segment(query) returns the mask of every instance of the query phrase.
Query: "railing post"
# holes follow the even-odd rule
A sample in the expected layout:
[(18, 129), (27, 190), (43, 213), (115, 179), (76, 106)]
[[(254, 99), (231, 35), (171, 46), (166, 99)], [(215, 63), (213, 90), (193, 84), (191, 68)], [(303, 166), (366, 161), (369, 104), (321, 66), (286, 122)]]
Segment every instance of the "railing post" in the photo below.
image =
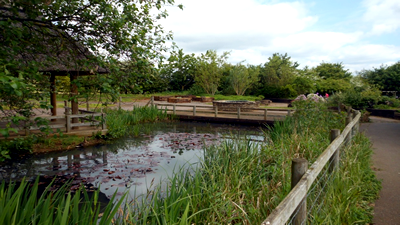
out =
[(102, 130), (108, 129), (107, 128), (106, 121), (106, 117), (105, 113), (103, 113), (101, 114), (102, 118)]
[(151, 96), (151, 105), (153, 108), (154, 104), (154, 96)]
[(239, 106), (237, 109), (237, 114), (239, 120), (241, 116), (241, 111)]
[(30, 133), (30, 120), (28, 116), (28, 119), (24, 121), (25, 135), (26, 136), (28, 136)]
[[(345, 144), (346, 146), (350, 144), (352, 139), (352, 128), (346, 137), (345, 142)], [(351, 123), (352, 119), (351, 116), (347, 116), (346, 119), (346, 126)]]
[(119, 100), (119, 109), (121, 109), (121, 107), (122, 97), (120, 95)]
[(267, 120), (267, 115), (268, 109), (265, 109), (264, 112), (264, 120)]
[[(302, 158), (297, 158), (292, 160), (292, 165), (291, 184), (291, 188), (292, 190), (301, 179), (306, 172), (308, 167), (308, 162), (306, 159)], [(307, 218), (307, 202), (306, 204), (307, 197), (305, 197), (296, 209), (294, 214), (293, 223), (291, 224), (297, 225), (304, 224)]]
[(68, 109), (68, 103), (65, 99), (64, 102), (65, 113), (63, 114), (68, 115), (69, 110)]
[(71, 117), (70, 119), (71, 115), (66, 115), (66, 133), (69, 133), (71, 130)]
[(174, 103), (173, 108), (173, 113), (175, 116), (176, 112), (176, 105)]
[(196, 106), (194, 104), (193, 109), (193, 116), (196, 116)]
[(218, 106), (216, 105), (214, 109), (215, 111), (215, 117), (219, 116), (218, 115)]
[[(336, 169), (334, 168), (338, 168), (340, 159), (340, 147), (338, 147), (338, 148), (335, 152), (331, 157), (329, 161), (329, 172), (332, 172)], [(332, 129), (330, 133), (330, 141), (333, 142), (340, 134), (340, 130), (338, 129)]]
[(86, 110), (89, 111), (89, 97), (86, 97)]

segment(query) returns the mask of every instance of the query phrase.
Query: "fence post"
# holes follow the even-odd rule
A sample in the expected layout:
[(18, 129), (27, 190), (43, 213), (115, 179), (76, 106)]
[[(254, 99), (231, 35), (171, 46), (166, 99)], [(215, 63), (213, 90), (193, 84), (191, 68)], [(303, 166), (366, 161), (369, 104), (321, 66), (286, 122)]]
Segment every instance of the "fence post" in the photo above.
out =
[[(291, 188), (292, 190), (301, 179), (304, 174), (306, 173), (308, 166), (308, 162), (306, 159), (302, 158), (297, 158), (292, 160), (292, 168), (291, 181)], [(302, 224), (306, 221), (307, 217), (307, 203), (306, 201), (307, 197), (305, 197), (296, 209), (295, 211), (293, 220), (292, 220), (294, 225), (298, 225)]]
[(288, 110), (288, 111), (287, 115), (290, 116), (291, 116), (291, 110)]
[(63, 114), (68, 115), (69, 110), (68, 109), (68, 103), (65, 99), (64, 102), (65, 113)]
[(175, 116), (176, 112), (176, 105), (174, 103), (173, 108), (173, 113)]
[(196, 106), (194, 104), (193, 109), (193, 116), (196, 116)]
[(154, 104), (154, 96), (151, 96), (151, 105), (153, 108)]
[(239, 120), (241, 116), (241, 112), (240, 107), (237, 108), (237, 112), (238, 116), (237, 114)]
[(71, 130), (71, 117), (70, 119), (71, 116), (70, 115), (66, 115), (66, 133), (69, 133)]
[(218, 115), (218, 106), (216, 105), (214, 109), (215, 109), (215, 117), (219, 116)]
[(30, 133), (30, 120), (28, 116), (28, 119), (24, 121), (25, 135), (26, 136), (28, 136)]
[(267, 120), (267, 113), (268, 109), (265, 109), (264, 112), (264, 120)]
[[(329, 161), (329, 172), (332, 172), (336, 169), (334, 168), (338, 168), (340, 159), (340, 147), (339, 147), (332, 156)], [(332, 129), (330, 133), (330, 138), (331, 144), (340, 134), (340, 130), (338, 129)]]
[(100, 114), (102, 115), (102, 130), (108, 129), (107, 128), (106, 121), (106, 117), (105, 113)]
[[(345, 142), (346, 146), (350, 144), (352, 139), (352, 128), (346, 137)], [(346, 126), (351, 123), (352, 119), (351, 116), (348, 115), (346, 118)]]
[(122, 97), (120, 95), (119, 100), (119, 109), (121, 109), (121, 107)]

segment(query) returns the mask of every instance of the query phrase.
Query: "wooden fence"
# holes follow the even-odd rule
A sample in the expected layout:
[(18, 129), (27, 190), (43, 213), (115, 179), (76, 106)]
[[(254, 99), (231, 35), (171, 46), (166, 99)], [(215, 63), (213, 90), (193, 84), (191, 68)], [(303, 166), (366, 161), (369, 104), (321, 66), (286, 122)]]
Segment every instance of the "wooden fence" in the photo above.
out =
[(348, 145), (351, 141), (352, 137), (358, 132), (359, 128), (360, 112), (352, 110), (350, 110), (346, 119), (346, 123), (347, 125), (340, 135), (340, 130), (331, 130), (331, 143), (327, 148), (317, 159), (307, 171), (308, 162), (304, 159), (295, 159), (292, 163), (292, 190), (286, 197), (263, 222), (262, 225), (279, 225), (287, 223), (292, 216), (292, 220), (293, 224), (306, 224), (307, 218), (307, 208), (306, 206), (307, 194), (317, 177), (325, 166), (329, 162), (328, 172), (333, 173), (339, 165), (339, 161), (340, 149), (343, 144)]
[(188, 113), (192, 114), (194, 117), (200, 113), (209, 114), (213, 115), (213, 117), (217, 117), (227, 115), (235, 115), (239, 119), (243, 118), (243, 116), (250, 116), (261, 117), (265, 120), (267, 120), (268, 112), (283, 112), (281, 111), (288, 113), (285, 115), (272, 115), (275, 117), (284, 117), (291, 114), (294, 111), (290, 109), (275, 109), (255, 108), (250, 111), (252, 112), (242, 112), (242, 108), (238, 107), (236, 111), (224, 111), (218, 110), (218, 107), (214, 107), (210, 105), (193, 105), (187, 104), (183, 105), (168, 103), (152, 103), (161, 109), (165, 109), (175, 114), (179, 112)]

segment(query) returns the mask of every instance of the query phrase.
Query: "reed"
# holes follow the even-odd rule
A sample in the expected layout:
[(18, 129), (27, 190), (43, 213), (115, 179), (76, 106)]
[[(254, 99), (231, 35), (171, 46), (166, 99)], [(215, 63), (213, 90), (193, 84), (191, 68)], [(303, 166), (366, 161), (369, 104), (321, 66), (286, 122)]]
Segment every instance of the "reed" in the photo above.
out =
[(105, 207), (101, 215), (101, 207), (98, 198), (99, 190), (95, 191), (93, 197), (90, 198), (88, 194), (83, 187), (79, 188), (73, 195), (69, 190), (70, 183), (67, 183), (56, 191), (50, 191), (50, 185), (42, 194), (38, 190), (38, 184), (39, 178), (33, 183), (23, 180), (19, 183), (12, 183), (8, 185), (3, 181), (0, 187), (0, 224), (89, 224), (111, 224), (119, 208), (124, 200), (115, 201), (115, 194), (111, 199), (109, 204)]
[(165, 121), (173, 118), (169, 116), (165, 110), (159, 110), (156, 106), (144, 107), (140, 107), (134, 106), (133, 110), (113, 109), (106, 109), (107, 116), (108, 138), (119, 138), (126, 135), (137, 135), (140, 133), (138, 124), (142, 124), (142, 126), (146, 126), (146, 123), (151, 123), (159, 121)]
[[(237, 141), (225, 141), (220, 145), (207, 148), (200, 164), (178, 169), (174, 176), (168, 179), (167, 185), (157, 187), (148, 193), (140, 202), (136, 202), (136, 209), (131, 205), (126, 205), (123, 218), (120, 222), (124, 224), (229, 224), (237, 223), (244, 224), (260, 224), (290, 191), (290, 168), (292, 159), (298, 157), (305, 157), (312, 163), (326, 148), (329, 144), (329, 129), (344, 127), (343, 116), (325, 111), (323, 116), (319, 115), (321, 111), (307, 112), (307, 116), (298, 114), (282, 122), (276, 124), (274, 128), (266, 131), (267, 143), (255, 144), (247, 140)], [(323, 207), (325, 211), (335, 208), (336, 214), (329, 214), (336, 218), (312, 215), (311, 223), (336, 224), (352, 224), (360, 221), (367, 222), (371, 221), (371, 207), (366, 207), (377, 197), (377, 182), (370, 168), (370, 154), (354, 154), (358, 148), (354, 148), (351, 152), (346, 153), (348, 161), (344, 162), (346, 165), (357, 160), (356, 169), (344, 165), (335, 181), (327, 191), (326, 195), (331, 194), (333, 201)], [(363, 145), (366, 138), (361, 135), (354, 140), (353, 146), (362, 145), (366, 152), (371, 151), (370, 146)], [(343, 198), (334, 199), (338, 192), (343, 192)], [(343, 175), (349, 183), (341, 184)], [(353, 190), (351, 185), (357, 185), (357, 189)], [(358, 192), (358, 198), (351, 197)], [(349, 208), (354, 211), (350, 213), (346, 212)], [(352, 174), (357, 168), (358, 173)]]

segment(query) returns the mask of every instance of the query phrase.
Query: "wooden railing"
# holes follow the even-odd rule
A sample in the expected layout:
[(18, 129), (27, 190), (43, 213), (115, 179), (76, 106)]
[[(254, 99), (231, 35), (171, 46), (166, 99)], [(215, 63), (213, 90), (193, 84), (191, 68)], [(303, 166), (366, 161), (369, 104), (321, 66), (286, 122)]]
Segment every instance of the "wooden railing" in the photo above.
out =
[[(67, 133), (71, 132), (74, 127), (100, 126), (101, 126), (102, 130), (104, 130), (108, 128), (106, 126), (105, 113), (99, 113), (91, 112), (89, 113), (73, 115), (57, 116), (42, 117), (42, 119), (52, 120), (57, 119), (65, 119), (65, 123), (61, 124), (46, 125), (40, 126), (31, 126), (30, 125), (29, 130), (38, 130), (42, 128), (46, 127), (54, 129), (65, 128)], [(78, 118), (81, 122), (75, 123), (71, 122), (73, 118)], [(100, 119), (96, 121), (95, 117), (100, 117)], [(86, 122), (82, 122), (83, 121), (88, 121)]]
[[(268, 112), (283, 112), (281, 111), (287, 112), (287, 115), (290, 115), (295, 110), (289, 109), (276, 109), (256, 108), (252, 108), (250, 112), (242, 112), (243, 108), (238, 107), (236, 111), (224, 111), (218, 110), (218, 107), (209, 105), (195, 105), (185, 104), (185, 105), (166, 103), (152, 103), (160, 109), (164, 109), (173, 113), (173, 114), (177, 114), (177, 112), (184, 112), (192, 114), (192, 115), (197, 117), (198, 113), (213, 114), (215, 118), (221, 115), (236, 115), (237, 118), (240, 119), (244, 116), (252, 116), (261, 117), (265, 120), (267, 120), (267, 116), (269, 116)], [(286, 115), (270, 115), (276, 117), (285, 117)], [(192, 108), (190, 109), (181, 109), (183, 108)], [(200, 109), (207, 109), (205, 110), (198, 110)]]
[(321, 155), (317, 159), (307, 171), (308, 162), (304, 159), (295, 159), (292, 163), (292, 190), (280, 204), (273, 211), (261, 225), (279, 225), (287, 223), (292, 216), (292, 224), (306, 224), (307, 216), (306, 206), (307, 194), (317, 177), (328, 162), (329, 162), (328, 173), (333, 173), (338, 166), (339, 162), (339, 154), (342, 144), (348, 145), (351, 141), (352, 138), (359, 129), (359, 122), (361, 114), (357, 111), (349, 111), (346, 120), (347, 125), (340, 135), (340, 130), (331, 130), (331, 143)]

